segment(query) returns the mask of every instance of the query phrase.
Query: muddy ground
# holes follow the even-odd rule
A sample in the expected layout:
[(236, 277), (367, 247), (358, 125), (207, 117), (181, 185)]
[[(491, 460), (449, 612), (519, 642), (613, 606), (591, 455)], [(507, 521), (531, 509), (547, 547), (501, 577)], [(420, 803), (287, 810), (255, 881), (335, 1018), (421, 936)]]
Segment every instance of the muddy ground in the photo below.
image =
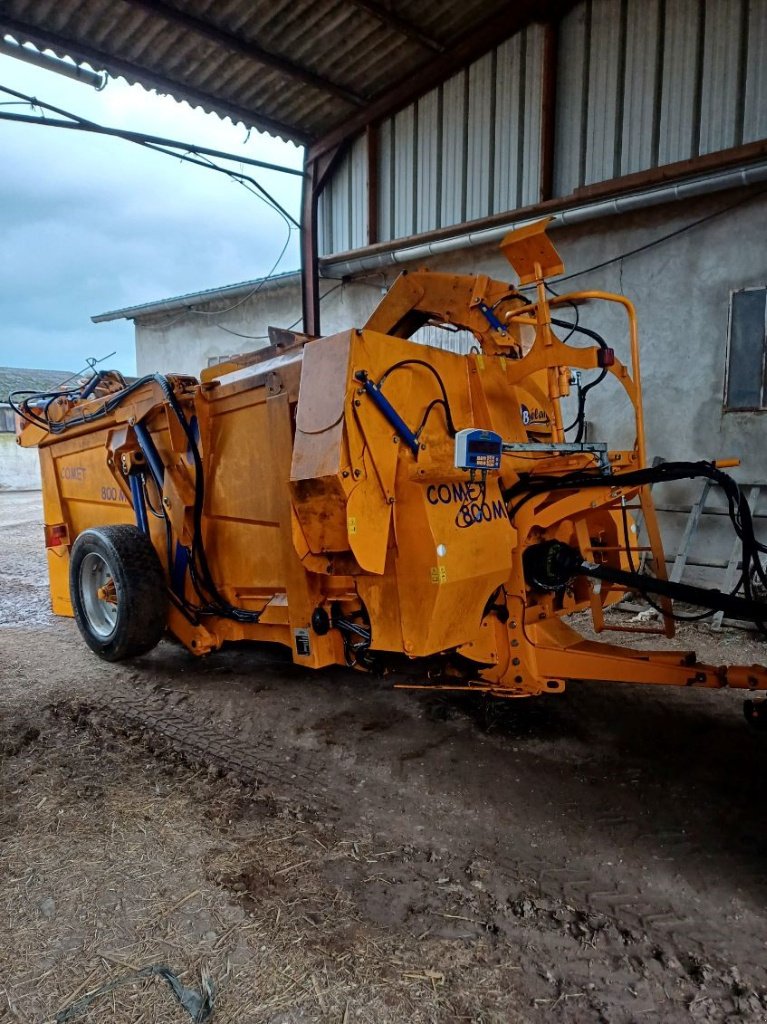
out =
[[(339, 670), (312, 674), (294, 668), (277, 648), (232, 649), (199, 661), (167, 642), (146, 657), (118, 667), (100, 662), (84, 647), (73, 623), (48, 613), (38, 496), (0, 494), (0, 750), (0, 1020), (46, 1021), (106, 983), (129, 981), (76, 1007), (79, 1021), (166, 1022), (190, 1020), (162, 981), (131, 973), (161, 962), (199, 990), (203, 972), (215, 986), (214, 1022), (234, 1022), (588, 1022), (767, 1021), (767, 957), (765, 788), (767, 737), (748, 730), (737, 695), (609, 685), (573, 685), (564, 696), (500, 707), (397, 690), (385, 682)], [(686, 627), (680, 643), (717, 662), (763, 661), (763, 645), (743, 633)]]

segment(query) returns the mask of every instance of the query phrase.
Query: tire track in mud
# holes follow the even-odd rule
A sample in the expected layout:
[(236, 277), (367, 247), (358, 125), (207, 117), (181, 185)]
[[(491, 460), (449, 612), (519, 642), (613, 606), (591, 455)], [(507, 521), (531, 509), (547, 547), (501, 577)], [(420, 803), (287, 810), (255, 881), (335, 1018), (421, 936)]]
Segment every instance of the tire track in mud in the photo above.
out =
[[(681, 961), (693, 973), (701, 963), (709, 973), (708, 990), (729, 999), (731, 985), (728, 979), (734, 963), (761, 984), (765, 972), (760, 957), (763, 936), (751, 936), (751, 942), (728, 939), (726, 922), (706, 920), (689, 914), (690, 894), (682, 892), (678, 900), (652, 890), (635, 866), (588, 863), (586, 856), (549, 848), (540, 856), (523, 841), (490, 856), (492, 871), (534, 902), (532, 914), (540, 928), (562, 928), (547, 903), (574, 917), (574, 928), (597, 918), (605, 919), (617, 936), (625, 936), (626, 949), (666, 962)], [(347, 792), (353, 801), (354, 778), (325, 751), (293, 746), (282, 760), (269, 736), (248, 728), (241, 738), (203, 719), (193, 706), (174, 704), (171, 694), (136, 692), (67, 705), (75, 723), (144, 741), (158, 759), (177, 758), (263, 789), (280, 804), (299, 805), (302, 814), (340, 820), (350, 805), (339, 806)], [(615, 811), (598, 817), (609, 843), (625, 848), (633, 846), (646, 831), (646, 825)], [(670, 861), (684, 861), (702, 852), (681, 831), (653, 835)], [(379, 799), (386, 804), (394, 802), (402, 782), (393, 774), (390, 780), (380, 779)], [(449, 855), (457, 874), (468, 852), (459, 841)], [(485, 858), (494, 845), (490, 834), (471, 836), (471, 844), (485, 845)], [(447, 737), (427, 746), (437, 748)]]
[(272, 795), (281, 800), (296, 800), (309, 807), (330, 811), (337, 809), (319, 780), (318, 765), (300, 764), (294, 759), (280, 761), (257, 751), (177, 706), (169, 707), (166, 702), (142, 696), (113, 696), (108, 699), (83, 701), (68, 705), (67, 710), (75, 723), (97, 729), (101, 727), (132, 739), (143, 739), (152, 753), (159, 758), (178, 757), (189, 764), (213, 769), (223, 776), (232, 775), (241, 783), (270, 788)]
[[(646, 877), (640, 864), (604, 861), (596, 866), (583, 855), (574, 854), (558, 862), (549, 855), (530, 872), (531, 894), (536, 899), (560, 901), (581, 914), (603, 916), (632, 943), (645, 944), (661, 962), (675, 959), (691, 966), (693, 972), (703, 963), (726, 993), (730, 991), (729, 975), (738, 970), (749, 976), (765, 998), (764, 1014), (755, 1019), (767, 1021), (767, 977), (764, 954), (767, 943), (767, 923), (755, 907), (748, 907), (739, 893), (737, 908), (731, 898), (723, 914), (724, 902), (719, 896), (719, 912), (706, 905), (706, 883), (697, 869), (707, 852), (681, 830), (654, 834), (659, 853), (653, 860), (667, 862), (669, 874), (660, 880), (656, 871)], [(601, 819), (608, 841), (619, 849), (631, 849), (648, 834), (635, 820), (612, 814)], [(765, 886), (763, 877), (754, 870), (740, 877), (729, 876), (734, 893), (750, 885), (763, 894)], [(497, 867), (505, 871), (524, 870), (521, 862), (502, 855), (495, 860)]]

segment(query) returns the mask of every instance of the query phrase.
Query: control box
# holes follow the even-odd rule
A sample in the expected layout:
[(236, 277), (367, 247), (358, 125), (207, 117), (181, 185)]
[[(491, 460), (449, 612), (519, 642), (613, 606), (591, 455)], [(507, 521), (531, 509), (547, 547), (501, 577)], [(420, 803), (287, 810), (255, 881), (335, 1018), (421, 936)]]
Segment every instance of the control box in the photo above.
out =
[(491, 431), (482, 430), (473, 428), (467, 428), (457, 432), (455, 438), (455, 445), (454, 466), (459, 469), (487, 471), (500, 469), (503, 444), (501, 436)]

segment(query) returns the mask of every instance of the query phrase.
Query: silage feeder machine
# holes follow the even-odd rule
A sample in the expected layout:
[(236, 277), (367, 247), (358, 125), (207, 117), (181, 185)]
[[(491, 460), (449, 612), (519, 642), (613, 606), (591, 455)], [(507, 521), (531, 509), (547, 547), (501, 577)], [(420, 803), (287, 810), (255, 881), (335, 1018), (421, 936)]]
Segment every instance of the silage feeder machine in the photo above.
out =
[[(699, 664), (692, 652), (637, 650), (580, 636), (569, 620), (575, 612), (590, 611), (594, 630), (674, 633), (673, 599), (762, 624), (767, 608), (754, 598), (754, 581), (767, 582), (747, 503), (734, 481), (713, 462), (647, 464), (635, 310), (625, 296), (593, 290), (556, 295), (545, 281), (564, 270), (543, 221), (511, 232), (501, 246), (518, 278), (517, 286), (474, 275), (402, 272), (364, 327), (316, 339), (280, 331), (278, 343), (189, 377), (152, 375), (127, 383), (118, 372), (100, 372), (68, 391), (16, 396), (20, 444), (39, 447), (52, 604), (57, 614), (73, 615), (88, 646), (106, 661), (144, 655), (167, 632), (198, 656), (237, 641), (274, 641), (290, 648), (295, 663), (314, 669), (343, 664), (365, 671), (398, 672), (414, 686), (513, 697), (560, 693), (571, 680), (767, 690), (767, 672), (762, 666), (724, 667)], [(722, 486), (743, 548), (740, 586), (731, 594), (669, 582), (650, 484), (706, 476)], [(627, 450), (584, 439), (586, 394), (610, 374), (623, 389), (619, 415), (632, 415), (636, 442)], [(629, 355), (625, 364), (598, 333), (581, 325), (578, 310), (596, 302), (617, 305), (626, 316)], [(456, 354), (409, 340), (425, 324), (470, 332), (475, 342), (468, 355)], [(658, 624), (619, 624), (605, 609), (638, 590), (662, 613)], [(573, 389), (574, 423), (565, 426), (562, 404)], [(638, 543), (635, 513), (642, 516), (647, 542)], [(749, 718), (760, 719), (760, 702), (747, 702)]]

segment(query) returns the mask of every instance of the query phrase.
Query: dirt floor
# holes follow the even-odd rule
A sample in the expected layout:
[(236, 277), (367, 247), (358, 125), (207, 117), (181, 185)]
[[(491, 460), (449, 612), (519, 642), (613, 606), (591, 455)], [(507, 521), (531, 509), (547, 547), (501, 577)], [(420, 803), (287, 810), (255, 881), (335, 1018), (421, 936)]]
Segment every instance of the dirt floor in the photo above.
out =
[[(566, 695), (499, 707), (396, 690), (390, 684), (342, 670), (312, 674), (296, 669), (277, 648), (232, 649), (199, 661), (168, 642), (129, 665), (108, 666), (86, 650), (72, 621), (53, 618), (48, 609), (38, 496), (0, 494), (0, 1021), (181, 1022), (191, 1019), (159, 977), (135, 976), (140, 969), (164, 963), (191, 988), (214, 987), (213, 1022), (336, 1022), (588, 1022), (767, 1021), (767, 838), (764, 791), (767, 768), (767, 737), (748, 730), (737, 695), (608, 685), (572, 685)], [(679, 643), (717, 662), (763, 661), (763, 645), (746, 634), (686, 627)]]

